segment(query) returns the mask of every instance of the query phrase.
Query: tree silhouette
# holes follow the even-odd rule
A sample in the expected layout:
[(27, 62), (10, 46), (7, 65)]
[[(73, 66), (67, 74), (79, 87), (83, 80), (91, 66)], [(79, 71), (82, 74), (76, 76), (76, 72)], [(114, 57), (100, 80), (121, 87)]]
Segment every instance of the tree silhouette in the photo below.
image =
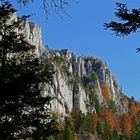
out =
[(126, 36), (137, 31), (140, 27), (140, 9), (131, 9), (133, 10), (129, 11), (126, 4), (118, 3), (116, 3), (116, 9), (117, 11), (115, 12), (115, 16), (119, 18), (118, 19), (122, 21), (123, 22), (117, 22), (113, 21), (109, 23), (106, 23), (104, 24), (105, 28), (109, 29), (113, 31), (114, 31), (115, 35), (120, 36)]
[(43, 89), (43, 84), (47, 83), (51, 80), (53, 72), (52, 67), (48, 63), (44, 63), (43, 55), (41, 59), (36, 57), (35, 50), (35, 46), (28, 43), (25, 39), (25, 35), (19, 32), (22, 28), (22, 23), (25, 22), (26, 16), (16, 19), (12, 18), (16, 10), (12, 6), (11, 4), (4, 0), (1, 6), (0, 4), (0, 90), (1, 88), (0, 95), (0, 140), (22, 139), (31, 138), (37, 139), (44, 138), (51, 135), (57, 131), (57, 125), (56, 121), (52, 118), (48, 108), (45, 107), (45, 104), (49, 104), (51, 97), (42, 97), (41, 92)]
[[(126, 4), (118, 3), (116, 3), (116, 10), (115, 15), (118, 19), (122, 21), (122, 22), (111, 21), (110, 23), (105, 23), (104, 25), (105, 29), (109, 29), (113, 31), (116, 36), (127, 36), (132, 33), (135, 33), (140, 27), (140, 9), (132, 9), (131, 11), (129, 10), (128, 9)], [(140, 48), (137, 48), (137, 52), (139, 52), (140, 50)]]

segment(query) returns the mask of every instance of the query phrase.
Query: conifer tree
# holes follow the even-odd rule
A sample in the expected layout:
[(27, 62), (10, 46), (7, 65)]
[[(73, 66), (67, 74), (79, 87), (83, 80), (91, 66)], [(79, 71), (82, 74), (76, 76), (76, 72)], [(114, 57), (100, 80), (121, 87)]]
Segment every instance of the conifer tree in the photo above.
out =
[(115, 35), (120, 36), (126, 36), (137, 31), (140, 27), (140, 9), (132, 9), (131, 11), (129, 10), (128, 9), (126, 4), (118, 3), (116, 3), (116, 10), (115, 15), (119, 20), (120, 18), (121, 22), (112, 21), (109, 23), (105, 23), (105, 26), (106, 28), (111, 30), (114, 31)]
[(111, 134), (110, 127), (107, 121), (105, 119), (104, 126), (104, 131), (103, 136), (103, 140), (112, 140)]
[[(104, 25), (105, 29), (109, 29), (113, 31), (116, 36), (127, 36), (138, 31), (140, 28), (140, 9), (136, 8), (135, 8), (131, 10), (129, 10), (126, 4), (120, 3), (116, 3), (116, 10), (115, 15), (120, 21), (121, 22), (116, 21), (112, 21), (108, 23), (105, 23)], [(136, 48), (137, 52), (139, 52), (140, 50), (140, 48)]]
[(65, 122), (64, 135), (64, 139), (67, 140), (75, 140), (75, 132), (73, 124), (71, 118), (67, 117), (65, 118)]
[(42, 97), (40, 93), (43, 89), (43, 84), (48, 83), (51, 79), (53, 72), (52, 67), (48, 64), (43, 62), (43, 55), (41, 59), (36, 57), (35, 51), (35, 47), (27, 42), (24, 34), (20, 33), (22, 26), (25, 21), (27, 17), (25, 16), (16, 19), (12, 19), (13, 15), (16, 11), (10, 3), (6, 1), (2, 0), (2, 4), (0, 6), (0, 140), (9, 140), (14, 139), (16, 140), (29, 138), (40, 139), (44, 139), (49, 136), (57, 132), (57, 124), (55, 120), (51, 116), (49, 110), (45, 108), (45, 104), (50, 102), (50, 97)]
[(103, 135), (102, 130), (103, 130), (101, 122), (98, 120), (98, 122), (96, 128), (97, 133), (101, 136)]

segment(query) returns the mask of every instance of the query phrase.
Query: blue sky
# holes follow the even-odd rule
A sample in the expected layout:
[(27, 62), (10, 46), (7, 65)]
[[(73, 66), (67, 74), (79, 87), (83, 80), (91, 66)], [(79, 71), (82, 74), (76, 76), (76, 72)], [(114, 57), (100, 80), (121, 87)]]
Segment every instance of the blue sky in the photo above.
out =
[(127, 37), (122, 38), (111, 35), (111, 31), (104, 30), (103, 23), (108, 22), (112, 20), (116, 20), (114, 13), (115, 3), (118, 2), (127, 3), (129, 8), (140, 8), (140, 0), (135, 0), (131, 3), (130, 0), (117, 0), (119, 1), (111, 0), (79, 0), (78, 4), (71, 3), (66, 9), (67, 13), (72, 17), (70, 18), (66, 16), (67, 15), (62, 14), (62, 18), (54, 14), (50, 15), (46, 24), (46, 20), (43, 11), (42, 5), (36, 0), (36, 4), (35, 2), (34, 5), (30, 4), (29, 6), (25, 7), (16, 6), (18, 10), (18, 14), (33, 14), (30, 21), (36, 22), (42, 29), (44, 46), (46, 43), (50, 48), (55, 49), (61, 49), (66, 48), (78, 55), (91, 55), (96, 56), (100, 58), (107, 63), (108, 67), (116, 78), (120, 86), (122, 86), (123, 92), (130, 97), (133, 96), (140, 101), (140, 54), (136, 53), (136, 48), (140, 46), (140, 33), (138, 32)]

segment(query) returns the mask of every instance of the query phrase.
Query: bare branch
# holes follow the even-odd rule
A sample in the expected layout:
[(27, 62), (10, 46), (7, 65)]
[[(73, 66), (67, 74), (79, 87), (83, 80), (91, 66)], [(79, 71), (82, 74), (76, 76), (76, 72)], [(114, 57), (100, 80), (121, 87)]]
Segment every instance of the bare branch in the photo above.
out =
[[(42, 3), (44, 11), (47, 17), (48, 17), (49, 14), (52, 13), (59, 15), (61, 15), (61, 13), (62, 13), (68, 16), (69, 17), (70, 17), (69, 15), (66, 11), (66, 6), (68, 6), (70, 2), (77, 3), (75, 0), (42, 0)], [(32, 3), (36, 0), (17, 0), (18, 3), (23, 5), (25, 6), (30, 3)]]

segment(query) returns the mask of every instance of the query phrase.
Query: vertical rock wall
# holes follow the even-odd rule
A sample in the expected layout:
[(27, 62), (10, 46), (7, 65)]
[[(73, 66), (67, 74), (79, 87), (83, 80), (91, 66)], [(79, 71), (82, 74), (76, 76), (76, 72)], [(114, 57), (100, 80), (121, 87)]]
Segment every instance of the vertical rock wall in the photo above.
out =
[[(55, 97), (55, 100), (52, 101), (52, 109), (64, 115), (66, 115), (73, 111), (80, 109), (85, 114), (89, 111), (88, 108), (87, 104), (89, 104), (90, 98), (89, 92), (86, 87), (90, 87), (93, 92), (93, 94), (96, 94), (100, 105), (105, 104), (107, 103), (104, 99), (101, 88), (101, 84), (106, 84), (109, 88), (111, 94), (110, 99), (111, 100), (116, 104), (117, 111), (120, 112), (126, 112), (127, 110), (127, 106), (126, 102), (122, 102), (121, 99), (120, 89), (114, 77), (111, 73), (107, 67), (108, 66), (99, 59), (95, 57), (78, 57), (74, 54), (70, 52), (67, 50), (62, 50), (60, 51), (53, 51), (53, 53), (49, 53), (49, 57), (51, 57), (54, 68), (56, 72), (55, 72), (53, 80), (53, 86), (46, 90), (45, 89), (45, 94), (48, 95), (48, 93)], [(55, 65), (59, 62), (55, 62), (60, 58), (65, 62), (61, 62), (59, 65)], [(91, 76), (94, 72), (97, 77), (96, 81), (92, 76)], [(96, 107), (95, 109), (94, 106), (92, 110), (96, 111)], [(61, 68), (65, 66), (65, 70)], [(67, 67), (67, 72), (66, 70)]]

